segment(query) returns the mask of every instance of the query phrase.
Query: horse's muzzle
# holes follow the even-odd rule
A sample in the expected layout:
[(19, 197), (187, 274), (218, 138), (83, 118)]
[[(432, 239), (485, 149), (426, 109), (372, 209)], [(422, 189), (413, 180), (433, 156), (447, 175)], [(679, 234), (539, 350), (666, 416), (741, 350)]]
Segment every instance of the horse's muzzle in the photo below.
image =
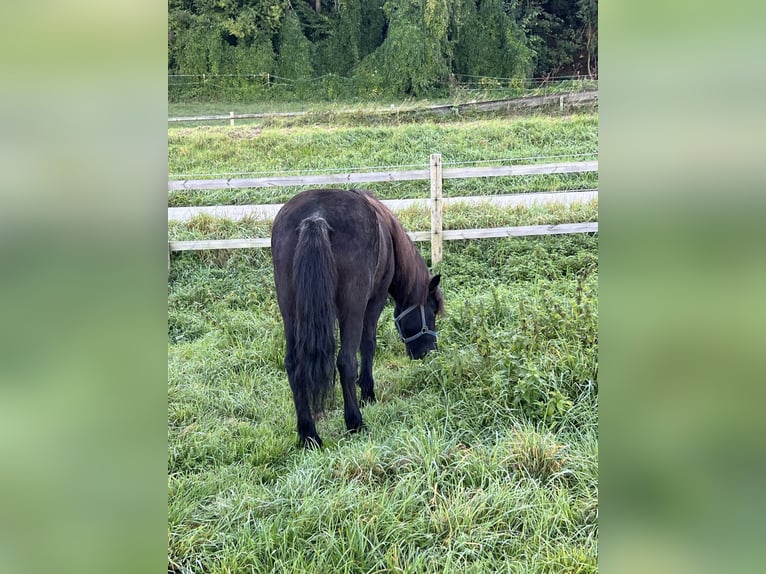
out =
[(426, 344), (407, 345), (406, 349), (409, 357), (413, 360), (419, 360), (424, 358), (429, 352), (434, 351), (438, 351), (438, 344), (434, 338), (432, 345)]

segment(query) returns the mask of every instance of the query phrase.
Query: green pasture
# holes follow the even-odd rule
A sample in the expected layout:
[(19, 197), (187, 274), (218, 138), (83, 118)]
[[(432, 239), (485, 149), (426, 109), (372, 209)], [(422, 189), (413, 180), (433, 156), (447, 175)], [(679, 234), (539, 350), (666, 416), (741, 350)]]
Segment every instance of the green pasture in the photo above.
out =
[[(322, 122), (304, 126), (223, 126), (171, 127), (168, 132), (169, 171), (171, 179), (202, 179), (226, 177), (258, 177), (414, 169), (427, 169), (431, 153), (440, 153), (445, 167), (463, 167), (593, 160), (597, 157), (598, 123), (596, 114), (578, 114), (569, 116), (492, 117), (469, 120), (432, 121), (366, 126)], [(497, 178), (449, 179), (444, 182), (444, 196), (459, 196), (597, 188), (597, 173), (581, 173)], [(168, 200), (170, 206), (230, 204), (280, 203), (296, 193), (299, 189), (278, 187), (235, 190), (187, 190), (170, 192)], [(382, 198), (428, 197), (429, 181), (365, 183)]]
[[(299, 449), (291, 396), (283, 366), (284, 341), (268, 249), (174, 253), (168, 281), (168, 569), (173, 572), (413, 572), (596, 572), (598, 527), (598, 236), (591, 234), (445, 242), (441, 272), (447, 314), (438, 321), (439, 351), (416, 363), (407, 359), (394, 327), (390, 304), (380, 318), (375, 369), (377, 403), (362, 408), (368, 431), (350, 436), (345, 430), (340, 392), (317, 426), (326, 447), (312, 452)], [(493, 119), (469, 123), (403, 125), (377, 128), (324, 125), (267, 130), (248, 138), (231, 137), (239, 128), (169, 129), (169, 172), (261, 171), (407, 163), (437, 150), (452, 162), (597, 149), (597, 116), (572, 116), (560, 118)], [(500, 209), (459, 206), (445, 211), (445, 227), (456, 228), (589, 221), (598, 219), (596, 203), (569, 208)], [(268, 236), (269, 222), (230, 222), (201, 217), (189, 223), (169, 226), (172, 239)], [(250, 191), (195, 198), (172, 194), (170, 200), (178, 205), (249, 202), (267, 196)], [(413, 208), (399, 214), (407, 230), (427, 229), (428, 213)], [(488, 178), (474, 181), (473, 193), (503, 192), (515, 185)], [(381, 195), (415, 197), (423, 190), (380, 184)], [(428, 261), (428, 243), (418, 244)], [(598, 187), (595, 179), (581, 186)]]

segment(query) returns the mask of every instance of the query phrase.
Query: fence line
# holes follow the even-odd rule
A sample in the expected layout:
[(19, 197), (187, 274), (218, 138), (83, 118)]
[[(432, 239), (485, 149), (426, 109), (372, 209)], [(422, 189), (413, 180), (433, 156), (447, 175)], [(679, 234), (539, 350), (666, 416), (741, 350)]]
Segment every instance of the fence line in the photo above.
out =
[[(589, 152), (498, 158), (478, 160), (448, 161), (441, 163), (445, 167), (460, 166), (503, 165), (509, 164), (514, 165), (526, 165), (521, 163), (534, 164), (542, 163), (542, 160), (561, 160), (565, 157), (567, 162), (580, 161), (575, 158), (595, 158), (598, 154), (598, 150)], [(424, 168), (428, 163), (408, 163), (406, 164), (390, 164), (379, 166), (316, 168), (299, 168), (280, 170), (281, 174), (306, 175), (335, 174), (352, 173), (364, 173), (381, 170), (392, 171), (411, 168)], [(275, 175), (273, 170), (245, 171), (208, 173), (200, 172), (168, 174), (169, 181), (175, 181), (199, 179), (219, 179), (234, 178), (234, 176), (258, 176)]]
[[(560, 205), (569, 205), (591, 201), (598, 198), (598, 190), (594, 189), (554, 192), (534, 192), (503, 195), (447, 197), (442, 199), (444, 207), (460, 204), (478, 205), (484, 203), (490, 203), (499, 207), (511, 207), (555, 204)], [(168, 221), (188, 221), (201, 215), (237, 221), (248, 218), (259, 220), (273, 219), (284, 204), (277, 204), (196, 206), (192, 207), (168, 207)], [(385, 205), (394, 212), (415, 207), (428, 207), (430, 200), (425, 198), (382, 200)]]
[(173, 123), (203, 121), (217, 121), (230, 120), (230, 125), (234, 125), (232, 120), (239, 119), (258, 119), (268, 117), (297, 117), (306, 115), (310, 112), (303, 111), (295, 112), (280, 112), (248, 113), (236, 114), (232, 111), (227, 115), (211, 115), (182, 117), (168, 118), (168, 122)]
[[(536, 96), (525, 96), (517, 98), (455, 104), (446, 104), (421, 107), (382, 108), (362, 111), (364, 113), (394, 115), (403, 113), (420, 112), (428, 112), (438, 114), (449, 114), (470, 111), (506, 111), (554, 105), (558, 104), (559, 108), (563, 110), (565, 106), (579, 106), (598, 102), (598, 90), (587, 90), (579, 92), (573, 92)], [(169, 123), (209, 121), (222, 121), (229, 120), (230, 125), (234, 125), (234, 119), (260, 119), (270, 117), (299, 117), (313, 113), (308, 111), (288, 112), (273, 112), (237, 114), (230, 110), (229, 115), (206, 115), (168, 118)], [(345, 113), (356, 114), (361, 112), (353, 109), (345, 111), (333, 111), (334, 114)]]
[[(195, 180), (176, 180), (168, 182), (168, 191), (193, 190), (236, 189), (270, 187), (361, 183), (427, 180), (431, 178), (431, 169), (335, 174), (250, 178), (226, 178)], [(448, 168), (442, 170), (442, 179), (448, 179), (526, 175), (560, 174), (598, 171), (598, 161), (592, 161), (503, 166), (460, 168)]]
[[(464, 230), (443, 230), (442, 210), (444, 202), (442, 196), (442, 182), (444, 178), (462, 178), (549, 173), (568, 173), (598, 170), (598, 161), (514, 166), (443, 169), (441, 154), (431, 154), (429, 167), (424, 178), (421, 170), (398, 172), (349, 174), (345, 176), (396, 177), (400, 179), (431, 179), (431, 230), (427, 232), (407, 232), (414, 241), (431, 241), (431, 265), (437, 265), (442, 259), (442, 240), (484, 238), (594, 232), (598, 230), (598, 222), (590, 222), (555, 225), (526, 226)], [(262, 178), (239, 180), (205, 180), (169, 182), (169, 189), (173, 183), (198, 185), (212, 182), (218, 186), (223, 182), (230, 188), (317, 184), (322, 183), (333, 183), (332, 176), (309, 176), (301, 178), (290, 177), (280, 178)], [(176, 251), (270, 247), (270, 238), (236, 239), (187, 241), (168, 241), (168, 271), (170, 267), (170, 252)], [(369, 179), (365, 181), (389, 181), (389, 179)], [(190, 189), (193, 187), (184, 187), (180, 189)], [(294, 183), (297, 178), (301, 183)]]
[[(464, 240), (477, 239), (564, 234), (579, 233), (594, 233), (598, 231), (598, 222), (586, 222), (582, 223), (492, 228), (480, 229), (446, 230), (441, 232), (442, 240)], [(240, 239), (174, 241), (168, 241), (169, 251), (215, 250), (249, 248), (265, 248), (270, 247), (271, 238), (244, 238)], [(420, 242), (431, 241), (432, 231), (406, 232), (412, 240)], [(432, 264), (437, 264), (434, 260), (432, 255)]]
[(169, 251), (187, 251), (206, 250), (229, 249), (252, 248), (259, 248), (270, 247), (270, 238), (252, 238), (248, 239), (245, 238), (241, 239), (205, 240), (175, 241), (168, 241)]
[[(587, 189), (574, 191), (522, 193), (503, 195), (447, 197), (442, 199), (444, 207), (460, 204), (478, 205), (484, 203), (490, 203), (499, 207), (511, 207), (555, 204), (560, 205), (569, 205), (588, 202), (598, 198), (598, 189)], [(192, 207), (168, 207), (168, 221), (188, 221), (201, 215), (237, 221), (248, 218), (259, 220), (273, 219), (284, 204), (277, 204), (196, 206)], [(428, 207), (430, 200), (425, 198), (382, 200), (385, 205), (394, 212), (415, 207)]]

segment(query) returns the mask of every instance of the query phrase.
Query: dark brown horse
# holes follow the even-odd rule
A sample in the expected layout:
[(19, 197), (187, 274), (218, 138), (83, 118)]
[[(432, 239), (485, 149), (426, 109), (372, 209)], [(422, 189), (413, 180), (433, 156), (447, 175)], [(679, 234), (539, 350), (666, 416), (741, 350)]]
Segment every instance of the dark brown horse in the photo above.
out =
[[(395, 303), (395, 323), (410, 357), (418, 359), (437, 347), (435, 316), (443, 311), (443, 298), (439, 287), (440, 275), (432, 277), (423, 259), (394, 215), (377, 199), (367, 191), (320, 189), (300, 193), (285, 204), (274, 220), (271, 243), (278, 302), (283, 319), (286, 341), (285, 365), (295, 404), (299, 437), (303, 446), (322, 446), (312, 415), (322, 412), (326, 398), (332, 387), (337, 363), (343, 395), (346, 428), (353, 432), (364, 427), (357, 400), (355, 385), (358, 377), (362, 401), (371, 402), (375, 400), (372, 370), (378, 320), (390, 293)], [(336, 364), (335, 347), (335, 322), (339, 325), (340, 347)], [(361, 357), (361, 374), (358, 368), (357, 351)]]

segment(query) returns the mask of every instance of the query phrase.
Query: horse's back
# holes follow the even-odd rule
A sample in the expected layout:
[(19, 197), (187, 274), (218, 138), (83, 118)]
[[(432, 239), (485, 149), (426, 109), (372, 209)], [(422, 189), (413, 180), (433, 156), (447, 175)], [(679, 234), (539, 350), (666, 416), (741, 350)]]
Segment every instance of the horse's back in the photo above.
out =
[(331, 243), (336, 261), (342, 265), (344, 261), (360, 263), (379, 249), (380, 237), (378, 221), (374, 211), (363, 196), (358, 192), (328, 189), (319, 189), (304, 192), (295, 196), (283, 206), (275, 219), (272, 232), (272, 248), (276, 256), (289, 257), (294, 250), (301, 222), (308, 218), (320, 218), (325, 220), (329, 226)]
[(367, 233), (366, 226), (370, 226), (376, 223), (376, 218), (362, 192), (331, 189), (317, 189), (303, 192), (290, 199), (279, 211), (274, 222), (274, 229), (283, 229), (296, 231), (299, 223), (304, 219), (311, 217), (320, 217), (326, 220), (334, 232), (361, 238)]
[(328, 226), (330, 243), (338, 277), (339, 288), (354, 289), (360, 296), (366, 291), (369, 297), (373, 290), (382, 287), (387, 290), (387, 285), (380, 285), (381, 280), (391, 276), (386, 271), (392, 263), (389, 246), (375, 210), (366, 198), (364, 192), (327, 189), (305, 191), (295, 196), (283, 206), (275, 219), (272, 231), (272, 253), (278, 290), (281, 283), (287, 283), (290, 279), (294, 253), (302, 220), (319, 218), (325, 220)]

